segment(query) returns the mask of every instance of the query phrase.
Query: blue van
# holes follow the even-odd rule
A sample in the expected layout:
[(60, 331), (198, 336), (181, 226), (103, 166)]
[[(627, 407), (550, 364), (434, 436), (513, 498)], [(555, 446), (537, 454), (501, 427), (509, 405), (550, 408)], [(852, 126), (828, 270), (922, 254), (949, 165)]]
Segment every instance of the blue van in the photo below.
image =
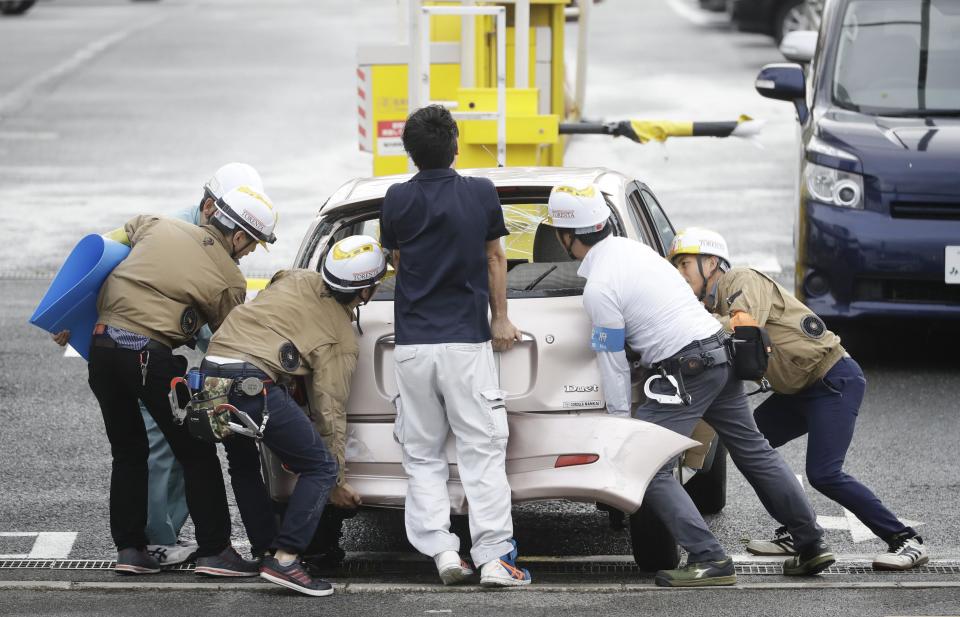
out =
[(773, 64), (762, 68), (755, 85), (761, 96), (794, 102), (801, 125), (798, 212), (795, 234), (797, 295), (813, 310), (826, 318), (908, 317), (960, 319), (960, 0), (827, 0), (819, 33), (797, 31), (787, 36), (780, 48), (789, 59), (810, 63), (806, 71), (798, 64)]

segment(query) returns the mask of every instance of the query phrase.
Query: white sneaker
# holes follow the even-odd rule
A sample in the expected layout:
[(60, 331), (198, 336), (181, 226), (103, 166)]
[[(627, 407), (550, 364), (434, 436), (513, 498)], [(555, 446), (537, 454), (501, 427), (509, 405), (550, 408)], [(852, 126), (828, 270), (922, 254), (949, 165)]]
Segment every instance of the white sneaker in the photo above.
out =
[(531, 577), (527, 570), (518, 568), (508, 563), (501, 559), (497, 559), (483, 565), (481, 569), (481, 585), (487, 587), (514, 587), (527, 585), (531, 583)]
[(793, 540), (785, 526), (778, 528), (775, 532), (775, 537), (771, 540), (751, 540), (746, 546), (746, 551), (754, 555), (763, 556), (790, 556), (799, 554), (794, 545)]
[(919, 535), (910, 536), (902, 535), (892, 539), (889, 544), (890, 548), (887, 552), (877, 556), (873, 563), (873, 568), (877, 570), (905, 570), (928, 563), (929, 558), (928, 553), (922, 539)]
[(434, 556), (435, 563), (437, 567), (439, 575), (445, 585), (453, 585), (461, 583), (474, 574), (474, 571), (470, 568), (466, 562), (462, 560), (456, 551), (445, 551)]
[(147, 545), (146, 550), (147, 554), (154, 558), (162, 566), (169, 566), (183, 563), (190, 560), (196, 552), (198, 547), (197, 543), (178, 540), (176, 544), (172, 545)]

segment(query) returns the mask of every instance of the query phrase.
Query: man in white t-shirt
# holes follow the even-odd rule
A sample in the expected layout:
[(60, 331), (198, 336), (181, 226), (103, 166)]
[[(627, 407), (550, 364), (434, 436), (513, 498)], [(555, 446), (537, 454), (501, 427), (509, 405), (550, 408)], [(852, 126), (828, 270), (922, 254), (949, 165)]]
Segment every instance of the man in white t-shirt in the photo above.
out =
[[(556, 186), (549, 197), (549, 224), (556, 228), (558, 239), (572, 259), (582, 260), (578, 275), (587, 279), (582, 301), (593, 325), (591, 344), (597, 353), (608, 412), (620, 415), (631, 414), (631, 378), (625, 351), (627, 346), (640, 355), (641, 363), (659, 373), (648, 386), (652, 394), (632, 415), (689, 437), (700, 418), (706, 419), (719, 435), (738, 468), (744, 474), (771, 515), (788, 528), (796, 540), (800, 554), (784, 562), (784, 575), (813, 575), (829, 567), (835, 560), (823, 541), (823, 530), (817, 525), (816, 516), (788, 466), (757, 430), (740, 381), (735, 377), (721, 326), (700, 304), (676, 269), (648, 246), (626, 238), (612, 236), (611, 211), (598, 187), (592, 185), (582, 188)], [(682, 587), (735, 584), (736, 576), (733, 563), (710, 530), (673, 472), (676, 461), (672, 460), (652, 478), (644, 499), (688, 554), (686, 567), (658, 572), (654, 581), (661, 586)]]

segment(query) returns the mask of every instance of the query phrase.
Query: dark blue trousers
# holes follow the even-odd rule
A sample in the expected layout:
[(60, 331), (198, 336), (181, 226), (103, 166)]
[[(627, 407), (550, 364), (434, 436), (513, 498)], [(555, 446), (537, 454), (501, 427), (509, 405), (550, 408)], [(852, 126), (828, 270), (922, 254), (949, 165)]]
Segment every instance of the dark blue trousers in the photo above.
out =
[[(262, 479), (259, 452), (255, 442), (249, 437), (233, 435), (223, 441), (227, 453), (229, 469), (238, 507), (253, 549), (260, 550), (269, 547), (301, 555), (311, 542), (332, 489), (336, 484), (338, 470), (337, 463), (308, 417), (282, 386), (268, 386), (267, 404), (269, 417), (262, 441), (288, 468), (299, 475), (278, 532), (276, 528), (273, 508)], [(264, 402), (262, 394), (251, 397), (233, 390), (229, 397), (231, 404), (248, 414), (257, 424), (262, 421)], [(246, 375), (265, 377), (260, 371), (255, 369), (230, 374), (231, 378)]]
[(803, 391), (790, 395), (774, 393), (754, 411), (757, 426), (774, 449), (804, 434), (808, 434), (806, 464), (807, 479), (814, 488), (851, 512), (876, 535), (885, 540), (897, 533), (912, 530), (901, 523), (895, 515), (883, 505), (873, 492), (842, 469), (853, 435), (856, 421), (865, 390), (866, 381), (860, 366), (851, 358), (845, 357), (838, 361), (823, 378)]

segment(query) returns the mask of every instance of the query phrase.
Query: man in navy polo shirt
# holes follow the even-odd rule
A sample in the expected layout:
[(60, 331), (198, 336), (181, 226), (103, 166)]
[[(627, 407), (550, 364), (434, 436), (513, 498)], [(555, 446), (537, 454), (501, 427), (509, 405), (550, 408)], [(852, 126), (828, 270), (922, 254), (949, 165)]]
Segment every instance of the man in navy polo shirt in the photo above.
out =
[(482, 586), (516, 586), (530, 584), (530, 573), (516, 567), (516, 543), (512, 538), (511, 495), (504, 468), (508, 431), (504, 399), (494, 362), (493, 350), (508, 350), (521, 334), (507, 317), (506, 286), (506, 256), (500, 239), (508, 234), (496, 189), (488, 179), (461, 177), (452, 167), (457, 154), (458, 127), (447, 109), (430, 105), (411, 114), (405, 125), (402, 144), (420, 171), (409, 181), (391, 186), (384, 199), (380, 223), (382, 247), (392, 251), (397, 277), (395, 296), (395, 368), (399, 394), (395, 401), (397, 416), (394, 433), (403, 450), (403, 465), (409, 480), (405, 507), (407, 538), (416, 549), (434, 559), (444, 584), (459, 583), (474, 573), (459, 557), (459, 538), (450, 531), (449, 472), (445, 446), (451, 429), (456, 438), (459, 475), (468, 501), (473, 563), (481, 567)]

